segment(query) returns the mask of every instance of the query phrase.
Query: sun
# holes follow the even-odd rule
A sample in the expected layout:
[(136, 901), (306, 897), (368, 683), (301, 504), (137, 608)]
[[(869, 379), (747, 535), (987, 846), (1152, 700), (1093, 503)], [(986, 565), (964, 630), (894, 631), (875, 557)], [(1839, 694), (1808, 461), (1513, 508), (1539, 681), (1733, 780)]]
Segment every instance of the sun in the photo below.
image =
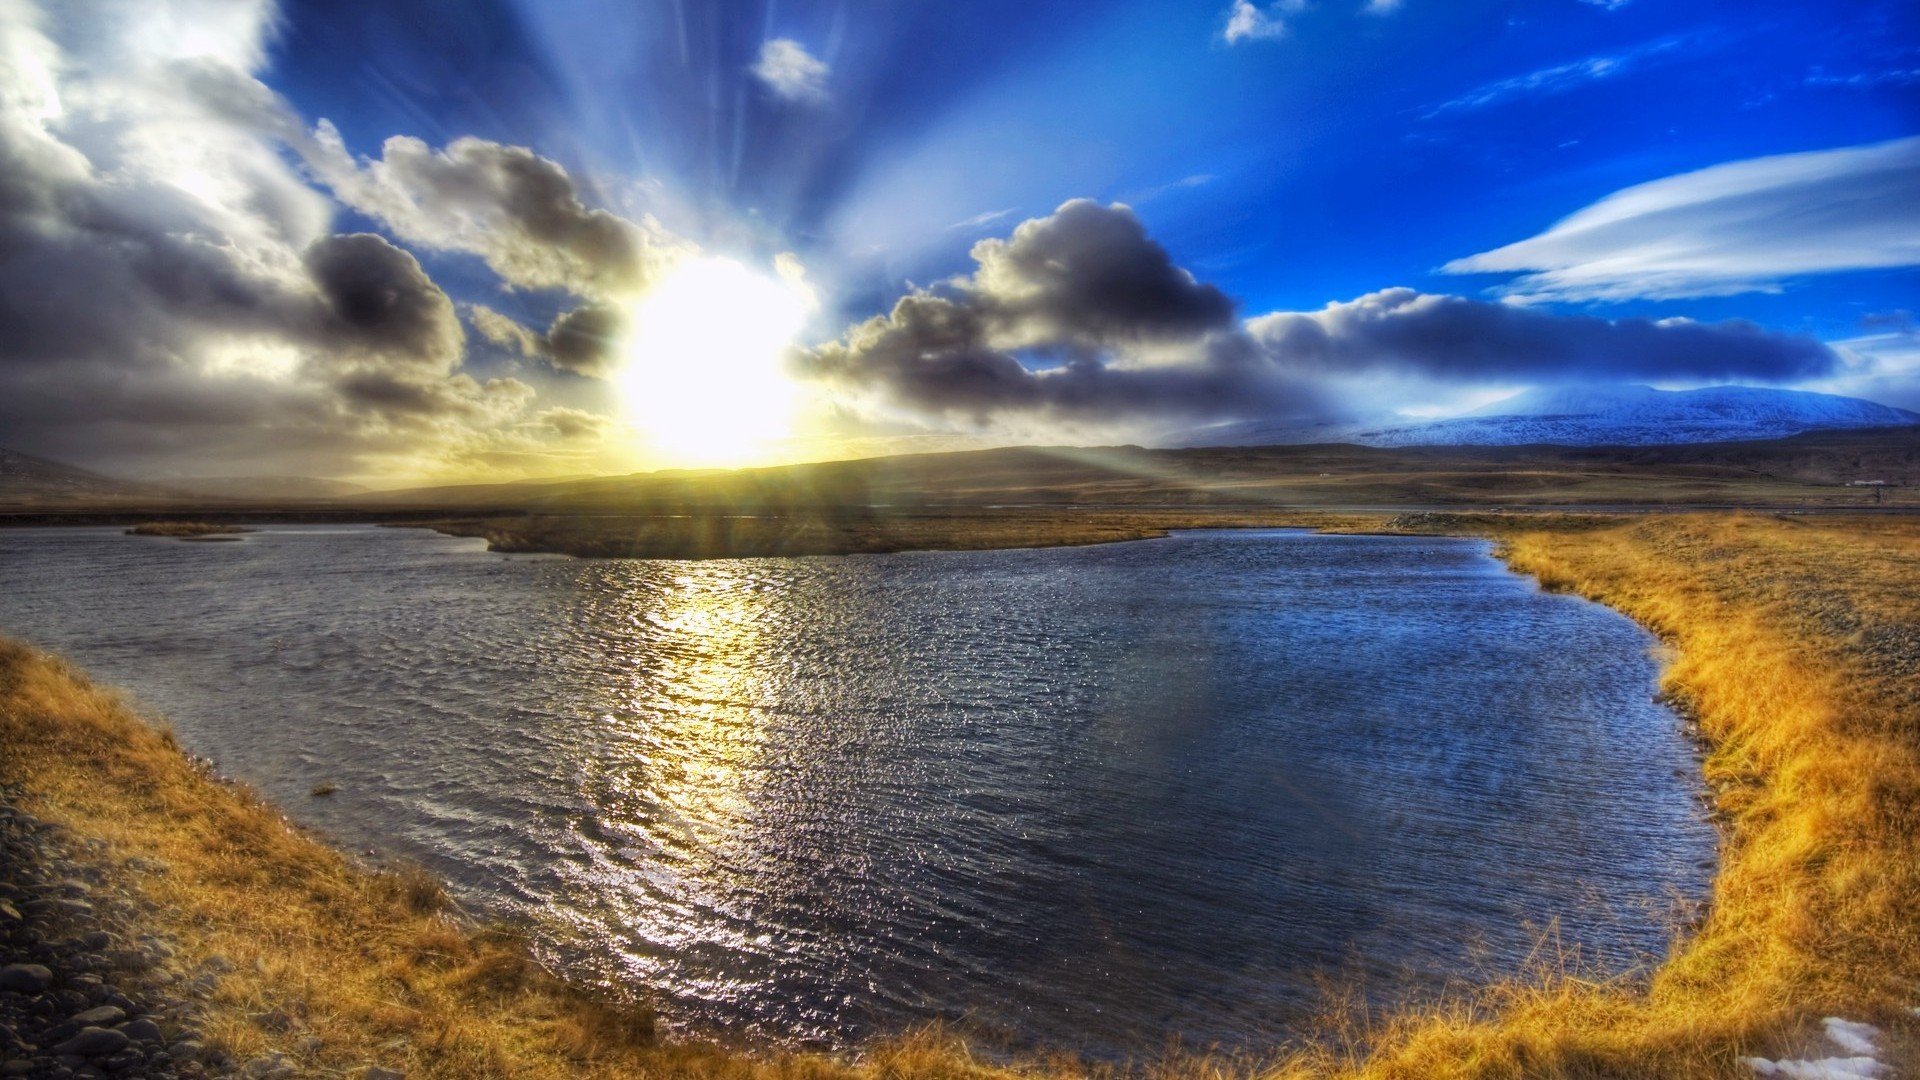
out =
[(678, 465), (739, 465), (760, 462), (791, 431), (798, 390), (785, 369), (785, 355), (813, 307), (812, 294), (798, 279), (761, 274), (729, 258), (707, 257), (680, 263), (632, 309), (626, 366), (617, 377), (624, 414), (655, 456)]

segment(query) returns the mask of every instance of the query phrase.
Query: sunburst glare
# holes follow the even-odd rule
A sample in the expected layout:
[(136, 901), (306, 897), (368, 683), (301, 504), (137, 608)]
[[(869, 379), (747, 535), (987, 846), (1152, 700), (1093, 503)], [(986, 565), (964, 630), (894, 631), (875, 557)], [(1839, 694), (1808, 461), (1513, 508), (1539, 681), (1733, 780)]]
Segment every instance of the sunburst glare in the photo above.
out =
[(742, 465), (762, 460), (791, 431), (798, 393), (785, 368), (785, 355), (814, 305), (812, 294), (796, 277), (765, 275), (731, 259), (715, 257), (685, 261), (633, 308), (626, 366), (617, 380), (625, 416), (649, 451), (669, 463), (689, 465)]

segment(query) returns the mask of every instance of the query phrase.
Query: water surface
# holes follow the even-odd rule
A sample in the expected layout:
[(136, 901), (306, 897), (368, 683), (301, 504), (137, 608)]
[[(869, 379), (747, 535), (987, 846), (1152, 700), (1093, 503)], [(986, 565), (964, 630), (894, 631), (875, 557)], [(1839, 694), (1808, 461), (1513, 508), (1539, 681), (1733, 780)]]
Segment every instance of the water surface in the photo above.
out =
[[(404, 529), (288, 527), (225, 544), (194, 544), (78, 529), (0, 531), (0, 629), (67, 654), (173, 720), (184, 743), (348, 845), (419, 860), (451, 880), (470, 908), (534, 921), (542, 950), (579, 978), (652, 994), (670, 1025), (751, 1042), (840, 1046), (936, 1018), (963, 1022), (981, 1037), (1114, 1056), (1155, 1051), (1169, 1040), (1259, 1047), (1283, 1037), (1315, 1003), (1317, 976), (1360, 977), (1386, 995), (1515, 970), (1545, 928), (1615, 971), (1663, 953), (1676, 902), (1705, 894), (1715, 840), (1696, 803), (1696, 765), (1672, 715), (1655, 703), (1650, 637), (1619, 615), (1507, 573), (1478, 541), (1219, 531), (1095, 548), (679, 563), (490, 555), (477, 542)], [(340, 786), (331, 800), (307, 795), (322, 780)]]

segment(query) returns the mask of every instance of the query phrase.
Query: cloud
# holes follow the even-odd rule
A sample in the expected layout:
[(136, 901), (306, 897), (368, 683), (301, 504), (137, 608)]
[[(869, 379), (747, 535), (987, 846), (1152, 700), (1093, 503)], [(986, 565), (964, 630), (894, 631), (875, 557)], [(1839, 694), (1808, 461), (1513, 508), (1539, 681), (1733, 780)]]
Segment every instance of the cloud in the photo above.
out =
[(454, 467), (507, 436), (536, 393), (514, 378), (477, 378), (462, 369), (465, 336), (450, 300), (410, 254), (378, 235), (333, 233), (334, 204), (285, 161), (279, 149), (292, 115), (251, 73), (264, 63), (273, 13), (270, 3), (145, 0), (68, 0), (43, 10), (18, 1), (0, 4), (0, 268), (0, 425), (10, 446), (125, 472), (232, 470), (232, 459), (262, 471), (342, 473), (427, 472)]
[(827, 64), (812, 55), (799, 43), (791, 39), (779, 38), (764, 42), (750, 71), (767, 89), (780, 99), (801, 104), (821, 104), (828, 99), (827, 82), (830, 72)]
[(986, 239), (973, 246), (974, 273), (901, 297), (890, 313), (852, 327), (843, 339), (808, 350), (798, 359), (802, 373), (858, 394), (870, 391), (912, 410), (985, 422), (1008, 413), (1103, 416), (1158, 412), (1208, 415), (1233, 401), (1262, 401), (1271, 409), (1300, 403), (1311, 390), (1263, 382), (1240, 335), (1230, 298), (1176, 266), (1128, 207), (1075, 199), (1044, 218), (1025, 221), (1006, 239)]
[(1651, 41), (1619, 53), (1593, 56), (1485, 84), (1431, 108), (1423, 118), (1430, 120), (1449, 113), (1479, 110), (1522, 98), (1565, 93), (1584, 85), (1617, 77), (1630, 72), (1647, 59), (1676, 52), (1688, 39), (1681, 37), (1668, 37)]
[(630, 320), (624, 305), (592, 302), (560, 314), (545, 333), (538, 333), (507, 316), (483, 305), (467, 305), (468, 319), (487, 340), (524, 358), (544, 360), (555, 369), (593, 378), (607, 378), (624, 365), (622, 350)]
[(1445, 264), (1449, 273), (1520, 273), (1502, 292), (1521, 300), (1613, 300), (1717, 296), (1778, 289), (1799, 275), (1920, 265), (1920, 136), (1882, 143), (1738, 161), (1646, 183), (1617, 192), (1561, 221), (1538, 236)]
[(476, 254), (509, 285), (531, 289), (559, 289), (587, 297), (632, 296), (644, 289), (685, 250), (650, 222), (633, 222), (607, 211), (586, 206), (565, 168), (526, 149), (470, 137), (458, 138), (437, 152), (417, 138), (398, 136), (385, 140), (380, 158), (357, 163), (331, 124), (322, 121), (310, 135), (282, 131), (315, 175), (345, 204), (375, 219), (401, 239), (431, 248)]
[(1316, 311), (1275, 313), (1248, 320), (1247, 331), (1272, 362), (1298, 374), (1349, 375), (1382, 372), (1415, 374), (1451, 382), (1593, 382), (1659, 379), (1696, 381), (1747, 380), (1789, 382), (1830, 374), (1839, 362), (1831, 350), (1813, 338), (1775, 333), (1743, 321), (1702, 323), (1687, 319), (1607, 319), (1582, 315), (1562, 315), (1511, 305), (1393, 287)]
[(976, 229), (1003, 219), (1013, 215), (1016, 211), (1011, 208), (999, 210), (983, 212), (953, 223), (946, 228), (950, 230), (967, 230)]
[(1217, 288), (1201, 283), (1173, 263), (1166, 250), (1149, 238), (1139, 218), (1122, 203), (1104, 207), (1089, 200), (1072, 200), (1047, 217), (1024, 222), (1006, 239), (985, 239), (974, 245), (971, 254), (979, 267), (962, 287), (998, 338), (1012, 347), (1031, 347), (1062, 340), (1090, 340), (1105, 344), (1133, 340), (1184, 337), (1231, 324), (1234, 303)]
[(1627, 6), (1632, 0), (1581, 0), (1583, 3), (1609, 11), (1619, 10)]
[(1226, 22), (1222, 31), (1223, 39), (1230, 45), (1245, 41), (1276, 40), (1286, 36), (1288, 30), (1285, 17), (1306, 10), (1306, 0), (1280, 0), (1264, 8), (1257, 6), (1249, 0), (1235, 0), (1227, 12)]
[(590, 377), (605, 378), (622, 365), (623, 359), (619, 352), (629, 321), (625, 308), (608, 304), (589, 304), (564, 313), (556, 319), (543, 339), (544, 353), (557, 368)]
[(1362, 10), (1365, 14), (1378, 15), (1389, 15), (1398, 11), (1403, 5), (1403, 0), (1367, 0)]
[(1803, 79), (1806, 86), (1833, 87), (1851, 89), (1870, 89), (1885, 86), (1906, 86), (1920, 83), (1920, 67), (1898, 67), (1836, 75), (1821, 68), (1816, 68)]
[(544, 348), (542, 337), (508, 316), (484, 305), (469, 304), (464, 306), (470, 323), (485, 339), (502, 348), (526, 358), (540, 357)]
[(1791, 381), (1830, 374), (1839, 359), (1812, 339), (1771, 333), (1751, 324), (1565, 316), (1499, 303), (1392, 288), (1310, 312), (1277, 312), (1240, 322), (1228, 297), (1178, 268), (1128, 207), (1075, 201), (1017, 227), (1009, 238), (974, 245), (975, 272), (901, 297), (889, 313), (853, 326), (839, 339), (800, 353), (797, 369), (875, 407), (988, 427), (1048, 418), (1090, 422), (1311, 418), (1334, 414), (1362, 399), (1377, 412), (1382, 380), (1458, 386), (1647, 379)]

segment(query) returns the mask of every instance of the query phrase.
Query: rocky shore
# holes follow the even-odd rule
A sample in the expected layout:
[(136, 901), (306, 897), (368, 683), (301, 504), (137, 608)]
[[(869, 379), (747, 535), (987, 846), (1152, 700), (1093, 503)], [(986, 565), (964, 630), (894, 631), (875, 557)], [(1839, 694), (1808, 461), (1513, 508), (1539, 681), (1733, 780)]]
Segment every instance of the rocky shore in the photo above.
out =
[[(152, 922), (150, 906), (132, 886), (140, 875), (167, 875), (169, 867), (155, 860), (112, 861), (99, 840), (84, 840), (19, 808), (19, 791), (0, 788), (0, 1078), (182, 1078), (238, 1077), (253, 1080), (340, 1075), (311, 1067), (321, 1041), (303, 1033), (297, 1014), (279, 1011), (254, 1018), (263, 1026), (285, 1034), (285, 1048), (241, 1062), (203, 1036), (201, 1020), (231, 963), (218, 955), (191, 966), (178, 962), (175, 944), (141, 929)], [(398, 1071), (363, 1066), (344, 1074), (354, 1080), (402, 1080)]]

